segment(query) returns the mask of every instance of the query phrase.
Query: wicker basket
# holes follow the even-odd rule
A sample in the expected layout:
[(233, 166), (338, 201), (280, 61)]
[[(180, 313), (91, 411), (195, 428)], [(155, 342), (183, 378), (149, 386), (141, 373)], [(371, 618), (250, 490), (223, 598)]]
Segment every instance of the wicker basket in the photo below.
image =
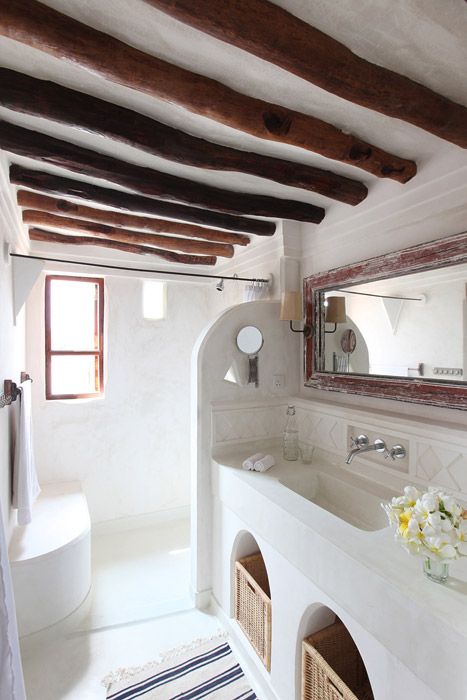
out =
[(271, 661), (271, 626), (272, 614), (269, 584), (266, 568), (260, 552), (241, 559), (235, 563), (235, 618), (238, 622), (268, 671), (270, 671)]
[(374, 700), (367, 673), (361, 656), (351, 636), (342, 622), (338, 621), (303, 640), (302, 648), (302, 700)]

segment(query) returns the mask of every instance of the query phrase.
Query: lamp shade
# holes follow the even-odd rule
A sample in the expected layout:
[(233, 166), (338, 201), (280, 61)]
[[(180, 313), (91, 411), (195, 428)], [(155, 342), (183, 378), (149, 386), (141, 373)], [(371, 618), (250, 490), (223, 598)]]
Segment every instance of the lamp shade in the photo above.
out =
[(346, 314), (345, 297), (341, 296), (331, 296), (326, 298), (327, 304), (325, 318), (325, 322), (338, 324), (339, 323), (346, 323)]
[(302, 294), (298, 291), (287, 291), (282, 294), (280, 316), (280, 320), (295, 321), (293, 320), (299, 321), (303, 320)]

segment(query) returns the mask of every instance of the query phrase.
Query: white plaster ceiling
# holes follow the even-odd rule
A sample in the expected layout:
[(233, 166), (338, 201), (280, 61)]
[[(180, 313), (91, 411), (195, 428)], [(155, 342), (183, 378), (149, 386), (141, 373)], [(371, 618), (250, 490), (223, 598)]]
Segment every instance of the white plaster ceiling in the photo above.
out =
[[(342, 100), (275, 66), (180, 23), (139, 0), (48, 0), (45, 4), (165, 60), (216, 79), (241, 92), (317, 116), (395, 154), (416, 160), (419, 174), (405, 185), (374, 177), (357, 168), (341, 164), (292, 146), (258, 139), (194, 114), (176, 105), (164, 102), (107, 81), (77, 66), (4, 38), (0, 38), (0, 64), (36, 77), (48, 79), (130, 108), (188, 132), (225, 145), (318, 166), (359, 179), (369, 187), (369, 196), (359, 206), (352, 207), (318, 195), (244, 174), (207, 171), (161, 159), (120, 143), (75, 129), (0, 109), (0, 117), (129, 161), (228, 189), (307, 201), (326, 207), (327, 215), (320, 226), (307, 225), (302, 228), (306, 236), (361, 220), (390, 201), (394, 210), (409, 197), (416, 201), (418, 192), (423, 196), (427, 186), (467, 166), (467, 151), (408, 124)], [(277, 4), (339, 40), (364, 58), (406, 75), (467, 106), (467, 4), (462, 0), (329, 0), (275, 0)], [(59, 170), (14, 157), (15, 161), (31, 167), (59, 172)]]

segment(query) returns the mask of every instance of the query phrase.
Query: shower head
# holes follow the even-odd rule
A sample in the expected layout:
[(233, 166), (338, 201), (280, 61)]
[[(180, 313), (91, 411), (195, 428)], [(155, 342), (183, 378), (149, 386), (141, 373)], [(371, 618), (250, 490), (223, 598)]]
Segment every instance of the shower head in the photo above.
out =
[(222, 278), (216, 285), (216, 290), (220, 292), (224, 291), (224, 281)]

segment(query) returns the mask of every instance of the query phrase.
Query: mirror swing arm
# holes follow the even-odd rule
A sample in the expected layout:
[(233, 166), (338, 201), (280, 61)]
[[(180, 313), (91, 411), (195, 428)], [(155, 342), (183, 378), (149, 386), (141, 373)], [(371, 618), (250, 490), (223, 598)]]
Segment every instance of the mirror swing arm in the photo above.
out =
[(305, 325), (313, 330), (305, 337), (305, 386), (311, 388), (377, 397), (467, 410), (467, 384), (456, 383), (418, 377), (390, 377), (362, 374), (348, 374), (324, 371), (324, 345), (326, 316), (324, 307), (325, 293), (339, 288), (467, 263), (467, 231), (459, 234), (440, 239), (310, 276), (304, 279)]

